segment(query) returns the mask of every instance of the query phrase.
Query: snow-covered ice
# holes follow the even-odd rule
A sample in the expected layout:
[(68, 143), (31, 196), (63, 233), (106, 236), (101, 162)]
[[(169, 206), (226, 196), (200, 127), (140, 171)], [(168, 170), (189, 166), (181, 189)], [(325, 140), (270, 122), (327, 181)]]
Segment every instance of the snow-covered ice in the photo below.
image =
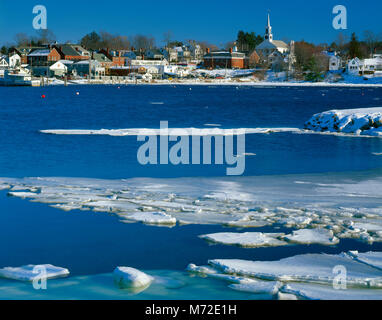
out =
[[(246, 134), (263, 134), (289, 132), (301, 132), (301, 129), (295, 128), (237, 128), (233, 129), (211, 128), (168, 128), (168, 135), (181, 136), (187, 135), (202, 136), (220, 135), (225, 136), (236, 135), (245, 133)], [(139, 128), (129, 128), (127, 129), (101, 129), (97, 130), (79, 129), (55, 129), (41, 130), (40, 133), (60, 135), (98, 135), (121, 136), (134, 136), (143, 135), (147, 136), (152, 135), (161, 135), (161, 129)]]
[[(369, 243), (382, 241), (382, 178), (372, 178), (367, 173), (355, 176), (335, 174), (274, 176), (260, 177), (185, 178), (167, 179), (142, 178), (115, 180), (76, 178), (0, 178), (0, 185), (6, 185), (11, 188), (8, 194), (35, 202), (44, 203), (55, 208), (67, 211), (80, 210), (111, 213), (116, 216), (123, 222), (140, 222), (159, 225), (192, 224), (217, 224), (240, 228), (253, 228), (276, 225), (282, 225), (296, 229), (308, 229), (289, 236), (291, 241), (305, 238), (304, 242), (312, 242), (313, 237), (317, 243), (335, 244), (338, 239), (352, 238)], [(223, 239), (233, 244), (244, 245), (256, 245), (256, 241), (266, 243), (266, 235), (233, 233)], [(330, 231), (319, 231), (327, 234), (316, 234), (315, 229), (326, 229)], [(279, 242), (269, 239), (281, 245), (284, 239), (278, 238)], [(256, 237), (250, 240), (248, 236)]]
[(35, 279), (43, 280), (41, 279), (50, 279), (54, 278), (63, 277), (69, 275), (69, 270), (65, 268), (57, 267), (50, 264), (35, 265), (29, 264), (31, 265), (27, 265), (19, 267), (7, 267), (0, 269), (0, 277), (16, 280), (25, 281), (32, 281)]
[(320, 254), (306, 254), (304, 255), (299, 255), (287, 258), (277, 261), (253, 261), (229, 259), (220, 259), (210, 260), (209, 263), (212, 267), (225, 273), (236, 274), (247, 277), (252, 277), (267, 280), (286, 282), (307, 282), (328, 284), (332, 283), (337, 274), (333, 272), (334, 267), (341, 265), (347, 269), (347, 283), (354, 286), (382, 288), (382, 271), (362, 263), (357, 262), (345, 254), (336, 255)]
[(129, 289), (134, 288), (146, 288), (153, 282), (154, 278), (141, 271), (134, 268), (128, 267), (117, 267), (113, 273), (114, 280), (118, 287), (123, 288)]
[(263, 294), (276, 295), (279, 291), (283, 284), (281, 282), (275, 281), (253, 281), (253, 282), (238, 284), (233, 284), (229, 285), (229, 288), (240, 291), (249, 292), (257, 294)]
[(357, 251), (350, 251), (348, 254), (355, 260), (366, 264), (379, 269), (382, 270), (382, 252), (374, 252), (360, 253)]
[(288, 244), (278, 239), (285, 235), (282, 233), (266, 233), (256, 232), (236, 233), (227, 232), (223, 233), (218, 233), (202, 235), (199, 237), (211, 242), (229, 245), (235, 245), (243, 247), (256, 247), (279, 246)]
[(176, 224), (176, 218), (175, 218), (170, 215), (163, 212), (138, 212), (132, 214), (126, 215), (126, 218), (132, 220), (142, 222), (147, 224), (162, 225), (160, 224), (168, 225), (172, 225)]
[(333, 231), (320, 228), (315, 229), (302, 229), (295, 231), (290, 235), (286, 235), (284, 238), (288, 241), (295, 243), (302, 244), (315, 244), (330, 245), (334, 245), (339, 243), (339, 239), (334, 236)]
[(305, 283), (290, 283), (281, 289), (285, 293), (292, 294), (300, 298), (312, 300), (382, 300), (382, 289), (372, 289), (356, 288), (338, 289), (334, 289), (332, 285), (324, 285)]

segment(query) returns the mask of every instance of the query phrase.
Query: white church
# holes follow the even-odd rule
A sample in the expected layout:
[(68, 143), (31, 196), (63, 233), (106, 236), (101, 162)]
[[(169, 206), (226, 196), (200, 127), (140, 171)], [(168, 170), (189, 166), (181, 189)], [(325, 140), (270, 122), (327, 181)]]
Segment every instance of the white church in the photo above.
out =
[(268, 12), (268, 17), (266, 29), (264, 37), (264, 41), (256, 47), (256, 51), (264, 57), (267, 57), (274, 53), (279, 53), (283, 54), (288, 53), (289, 49), (288, 45), (284, 42), (279, 40), (275, 40), (273, 39), (272, 28), (270, 21), (270, 15)]

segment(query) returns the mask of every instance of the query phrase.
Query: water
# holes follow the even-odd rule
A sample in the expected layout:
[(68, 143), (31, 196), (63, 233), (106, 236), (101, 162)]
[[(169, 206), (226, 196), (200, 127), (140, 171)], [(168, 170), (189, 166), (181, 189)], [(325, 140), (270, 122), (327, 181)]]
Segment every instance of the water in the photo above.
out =
[[(116, 179), (136, 177), (174, 177), (225, 176), (226, 166), (176, 166), (170, 165), (142, 166), (137, 162), (136, 153), (141, 143), (136, 141), (136, 137), (85, 136), (49, 135), (38, 132), (45, 129), (87, 129), (158, 128), (160, 121), (169, 121), (169, 127), (203, 127), (207, 124), (220, 124), (221, 128), (300, 127), (314, 114), (325, 110), (367, 107), (381, 107), (382, 89), (260, 88), (225, 86), (220, 87), (194, 86), (156, 86), (71, 86), (36, 88), (0, 88), (0, 177), (26, 177), (53, 176)], [(152, 227), (140, 224), (122, 224), (117, 217), (106, 214), (78, 211), (64, 212), (45, 205), (7, 197), (5, 192), (0, 192), (0, 266), (49, 263), (69, 268), (74, 276), (94, 275), (111, 272), (116, 265), (127, 265), (148, 270), (156, 269), (183, 270), (188, 263), (205, 264), (209, 258), (237, 258), (257, 260), (274, 260), (301, 253), (312, 252), (337, 253), (348, 250), (382, 250), (381, 244), (367, 245), (354, 240), (342, 240), (340, 245), (330, 248), (317, 245), (251, 249), (217, 245), (211, 246), (197, 236), (201, 234), (237, 230), (232, 228), (193, 225), (170, 228)], [(245, 176), (310, 173), (343, 172), (350, 175), (352, 171), (369, 170), (377, 171), (382, 166), (382, 157), (371, 154), (382, 152), (382, 138), (354, 138), (286, 133), (267, 134), (255, 134), (246, 136), (246, 152), (257, 154), (246, 158)], [(255, 231), (274, 231), (274, 228), (260, 228)]]

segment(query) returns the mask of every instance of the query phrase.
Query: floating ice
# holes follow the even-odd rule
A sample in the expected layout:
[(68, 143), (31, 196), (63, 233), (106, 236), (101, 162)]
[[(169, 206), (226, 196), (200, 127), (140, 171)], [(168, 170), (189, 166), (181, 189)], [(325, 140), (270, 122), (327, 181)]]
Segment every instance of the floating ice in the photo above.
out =
[[(301, 129), (295, 128), (242, 128), (232, 129), (210, 128), (169, 128), (169, 135), (182, 136), (187, 132), (193, 135), (198, 136), (223, 135), (223, 136), (236, 135), (241, 131), (245, 132), (247, 134), (266, 134), (271, 133), (294, 132), (301, 132)], [(98, 135), (121, 136), (154, 135), (160, 135), (160, 129), (136, 128), (131, 128), (127, 129), (101, 129), (97, 130), (79, 129), (57, 129), (41, 130), (40, 133), (60, 135)]]
[(317, 114), (316, 114), (308, 121), (305, 124), (305, 128), (311, 130), (321, 132), (333, 132), (349, 134), (372, 136), (382, 136), (382, 108), (366, 108), (362, 109), (332, 110)]
[(279, 291), (283, 284), (281, 282), (275, 281), (252, 281), (254, 282), (238, 284), (233, 284), (229, 285), (229, 288), (240, 291), (249, 292), (257, 294), (265, 294), (276, 295)]
[(243, 247), (256, 247), (279, 246), (288, 244), (278, 239), (285, 235), (282, 233), (265, 233), (257, 232), (235, 233), (226, 232), (224, 233), (218, 233), (202, 235), (199, 237), (211, 242), (229, 245), (235, 245)]
[(316, 254), (306, 254), (287, 258), (277, 261), (257, 261), (235, 260), (224, 259), (210, 260), (209, 263), (212, 267), (225, 273), (236, 274), (247, 277), (253, 277), (265, 280), (274, 280), (286, 282), (311, 282), (328, 284), (332, 283), (337, 274), (332, 270), (337, 266), (342, 266), (346, 268), (347, 272), (347, 284), (368, 287), (382, 287), (382, 271), (377, 269), (353, 260), (348, 256), (344, 254), (338, 255)]
[(136, 213), (127, 215), (126, 218), (129, 219), (136, 221), (142, 222), (146, 224), (156, 224), (161, 225), (159, 224), (171, 225), (176, 224), (176, 218), (175, 218), (168, 214), (161, 212), (138, 212)]
[(313, 300), (382, 300), (382, 289), (372, 289), (352, 288), (342, 289), (338, 290), (334, 289), (332, 285), (324, 285), (305, 283), (290, 283), (282, 288), (282, 292), (295, 295), (301, 298)]
[[(28, 199), (33, 202), (44, 203), (56, 208), (67, 211), (74, 210), (88, 210), (111, 213), (120, 218), (122, 222), (140, 222), (157, 225), (194, 224), (217, 224), (240, 228), (252, 228), (276, 225), (282, 225), (299, 229), (326, 229), (333, 233), (333, 239), (351, 238), (370, 243), (382, 240), (382, 178), (371, 179), (367, 172), (363, 178), (360, 173), (356, 177), (340, 174), (302, 175), (257, 177), (191, 178), (163, 179), (140, 178), (121, 180), (109, 180), (78, 178), (0, 178), (0, 185), (6, 185), (10, 187), (9, 195)], [(229, 238), (230, 242), (240, 245), (243, 236), (237, 234), (238, 239)], [(292, 238), (304, 236), (315, 231), (301, 231)]]
[(379, 269), (382, 270), (382, 252), (374, 252), (360, 253), (357, 251), (350, 251), (349, 254), (355, 260), (368, 265)]
[(19, 267), (8, 267), (0, 269), (0, 277), (16, 280), (25, 281), (32, 281), (35, 279), (43, 280), (41, 279), (50, 279), (54, 278), (63, 277), (69, 275), (69, 270), (65, 268), (57, 267), (50, 264), (45, 264), (41, 265), (27, 265)]
[(294, 243), (303, 244), (315, 244), (330, 245), (334, 245), (339, 243), (339, 239), (335, 237), (331, 230), (323, 229), (302, 229), (295, 231), (290, 235), (286, 235), (284, 238), (289, 241)]
[(154, 278), (139, 270), (129, 267), (117, 267), (113, 273), (114, 280), (117, 285), (121, 288), (129, 289), (138, 288), (146, 288), (150, 285)]

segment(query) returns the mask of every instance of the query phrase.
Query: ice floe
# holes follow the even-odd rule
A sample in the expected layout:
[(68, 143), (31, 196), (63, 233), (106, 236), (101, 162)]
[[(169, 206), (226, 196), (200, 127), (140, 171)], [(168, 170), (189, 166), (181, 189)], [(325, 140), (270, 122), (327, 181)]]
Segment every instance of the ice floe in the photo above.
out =
[[(167, 135), (184, 136), (187, 131), (188, 135), (202, 136), (219, 135), (227, 136), (241, 134), (263, 134), (273, 133), (292, 132), (301, 132), (301, 129), (295, 128), (246, 128), (226, 129), (216, 128), (169, 128)], [(139, 128), (129, 128), (127, 129), (101, 129), (97, 130), (81, 129), (55, 129), (41, 130), (40, 133), (60, 135), (100, 135), (119, 136), (158, 135), (162, 134), (160, 129)]]
[(352, 258), (353, 256), (354, 260), (358, 261), (379, 269), (382, 270), (382, 252), (374, 252), (360, 253), (357, 251), (351, 251), (348, 253)]
[[(300, 175), (257, 177), (189, 178), (163, 179), (142, 178), (115, 180), (76, 178), (0, 178), (0, 185), (5, 185), (9, 187), (8, 195), (46, 204), (55, 208), (67, 211), (75, 210), (111, 213), (116, 216), (123, 222), (139, 222), (155, 225), (196, 224), (217, 224), (239, 228), (253, 228), (280, 225), (304, 230), (288, 236), (290, 242), (335, 244), (340, 239), (352, 238), (369, 243), (382, 241), (382, 178), (371, 179), (369, 175), (353, 177), (347, 175), (326, 174), (322, 175)], [(235, 233), (222, 239), (231, 244), (255, 246), (259, 243), (265, 244), (269, 235)], [(283, 239), (276, 237), (278, 241), (272, 236), (273, 243), (282, 244)], [(329, 231), (316, 231), (322, 228)]]
[(322, 285), (306, 283), (290, 283), (281, 289), (286, 294), (293, 294), (293, 295), (303, 299), (316, 300), (382, 300), (382, 289), (370, 289), (358, 288), (336, 289), (329, 285)]
[(211, 242), (229, 245), (235, 245), (243, 247), (256, 247), (279, 246), (286, 245), (287, 243), (278, 239), (285, 235), (282, 233), (265, 233), (257, 232), (235, 233), (226, 232), (224, 233), (218, 233), (202, 235), (199, 237)]
[(119, 288), (130, 289), (135, 289), (146, 288), (153, 282), (154, 278), (139, 270), (129, 267), (117, 267), (113, 273), (114, 280), (116, 284), (117, 284)]
[(316, 114), (309, 120), (305, 124), (305, 128), (311, 130), (318, 132), (332, 132), (358, 135), (373, 136), (382, 136), (382, 108), (377, 107), (375, 108), (352, 109), (342, 110), (335, 110), (327, 111), (322, 113)]
[(35, 279), (39, 279), (39, 280), (56, 278), (60, 277), (64, 277), (69, 275), (69, 270), (65, 268), (57, 267), (50, 264), (37, 265), (33, 265), (29, 264), (31, 265), (27, 265), (19, 267), (7, 267), (0, 269), (0, 277), (16, 280), (25, 281), (32, 281)]
[(339, 239), (334, 236), (333, 231), (325, 229), (317, 228), (319, 229), (302, 229), (295, 231), (290, 235), (287, 235), (284, 237), (287, 241), (300, 244), (315, 244), (330, 245), (334, 245), (339, 243)]
[(354, 260), (345, 254), (336, 255), (320, 254), (306, 254), (287, 258), (277, 261), (254, 261), (227, 259), (220, 259), (210, 260), (209, 263), (212, 267), (225, 273), (268, 280), (286, 282), (304, 282), (313, 283), (332, 284), (337, 275), (334, 271), (335, 266), (341, 266), (346, 269), (347, 273), (346, 278), (348, 285), (369, 288), (369, 287), (382, 288), (382, 271)]
[(276, 281), (253, 281), (253, 282), (238, 284), (233, 284), (229, 285), (229, 288), (240, 291), (249, 292), (257, 294), (264, 294), (275, 295), (279, 292), (280, 288), (284, 285), (280, 282)]

